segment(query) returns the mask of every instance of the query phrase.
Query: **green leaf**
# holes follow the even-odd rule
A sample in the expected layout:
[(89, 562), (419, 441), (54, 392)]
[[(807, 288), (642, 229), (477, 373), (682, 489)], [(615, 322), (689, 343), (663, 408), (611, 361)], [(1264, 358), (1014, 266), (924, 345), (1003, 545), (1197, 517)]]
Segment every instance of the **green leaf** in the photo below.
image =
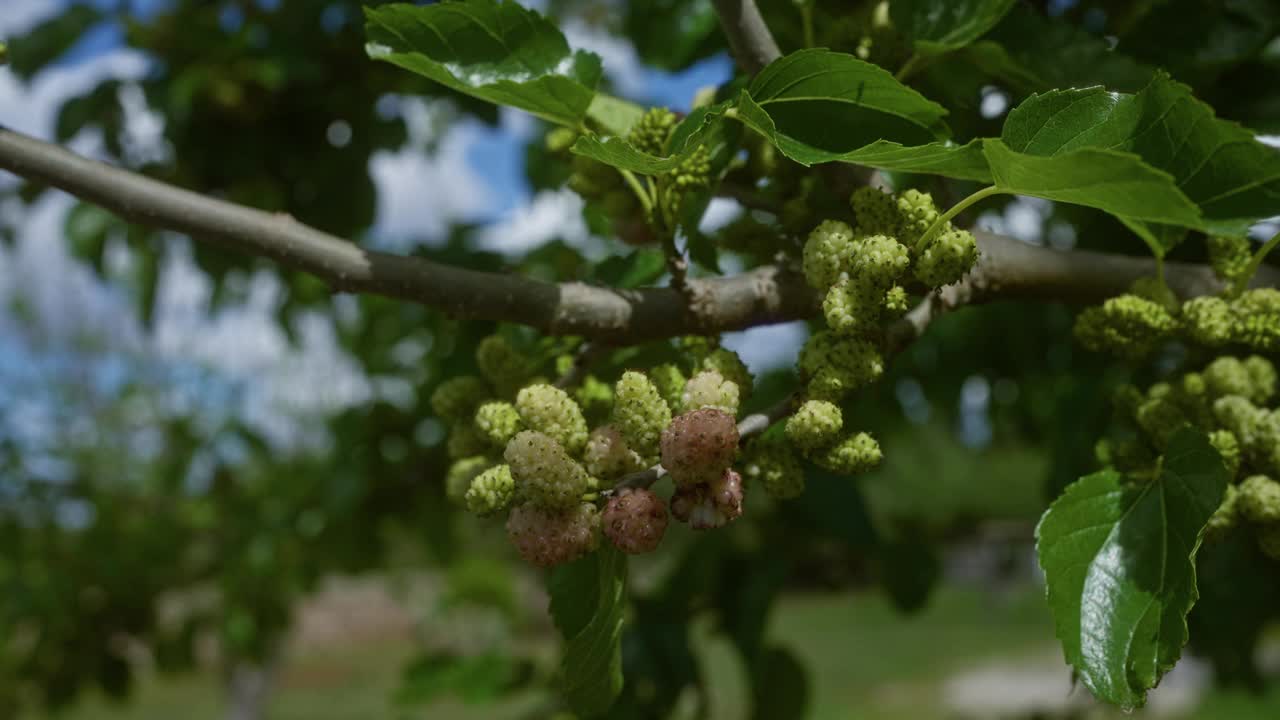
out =
[(367, 52), (371, 58), (386, 61), (429, 78), (458, 91), (490, 102), (519, 108), (551, 122), (573, 127), (581, 126), (594, 99), (595, 89), (601, 75), (600, 58), (592, 53), (571, 50), (562, 33), (544, 17), (511, 1), (471, 0), (459, 3), (444, 3), (427, 6), (396, 4), (366, 9)]
[(28, 30), (22, 37), (11, 38), (7, 50), (9, 68), (22, 79), (28, 79), (43, 67), (57, 59), (70, 49), (87, 31), (103, 19), (102, 12), (86, 4), (75, 4), (57, 12), (49, 19)]
[(1045, 156), (1015, 152), (999, 139), (987, 139), (983, 146), (997, 187), (1007, 192), (1028, 195), (1093, 207), (1136, 220), (1171, 221), (1194, 227), (1200, 223), (1200, 214), (1195, 205), (1180, 192), (1170, 175), (1145, 164), (1140, 157), (1132, 153), (1088, 147), (1052, 156)]
[(625, 256), (613, 256), (596, 266), (594, 280), (606, 286), (618, 288), (633, 288), (649, 284), (657, 280), (666, 270), (665, 256), (659, 249), (643, 248), (634, 251)]
[(795, 51), (767, 66), (739, 96), (736, 111), (741, 121), (769, 138), (787, 156), (805, 165), (839, 159), (845, 154), (881, 140), (904, 145), (923, 145), (945, 137), (946, 129), (941, 120), (947, 110), (894, 79), (886, 70), (852, 56), (821, 49)]
[(635, 103), (603, 93), (597, 93), (588, 108), (587, 117), (595, 127), (608, 134), (618, 136), (625, 136), (633, 125), (640, 119), (644, 112), (644, 108)]
[(992, 175), (982, 148), (981, 141), (975, 140), (962, 146), (946, 141), (911, 147), (885, 141), (880, 141), (841, 156), (839, 160), (890, 171), (936, 174), (948, 177), (988, 183), (992, 182)]
[(961, 50), (948, 58), (948, 62), (970, 62), (997, 78), (1020, 94), (1050, 89), (1099, 85), (1118, 90), (1136, 91), (1144, 87), (1153, 75), (1154, 69), (1112, 49), (1107, 41), (1062, 18), (1048, 18), (1028, 6), (1016, 5), (984, 39)]
[[(561, 583), (552, 583), (552, 611), (557, 625), (562, 631), (578, 629), (568, 638), (562, 668), (562, 686), (567, 701), (574, 712), (588, 717), (600, 715), (607, 711), (620, 693), (623, 685), (621, 648), (624, 613), (626, 608), (626, 557), (606, 542), (596, 553), (570, 567), (589, 563), (594, 565), (594, 571), (579, 566), (565, 575)], [(594, 591), (584, 585), (593, 574), (596, 581)], [(594, 596), (595, 602), (588, 606), (581, 598)], [(577, 598), (570, 598), (566, 594), (577, 594)]]
[(1015, 4), (1016, 0), (895, 0), (890, 5), (890, 12), (894, 25), (912, 40), (916, 53), (925, 56), (939, 54), (966, 46), (993, 28)]
[(665, 157), (658, 157), (636, 149), (621, 137), (612, 137), (602, 140), (594, 135), (582, 135), (572, 144), (571, 151), (576, 154), (583, 155), (616, 168), (646, 175), (659, 175), (674, 169), (681, 159), (680, 153)]
[[(1194, 98), (1189, 88), (1160, 73), (1138, 94), (1114, 93), (1101, 88), (1055, 91), (1032, 97), (1009, 114), (1001, 137), (1013, 151), (1053, 157), (1084, 147), (1104, 148), (1137, 154), (1146, 165), (1170, 174), (1182, 194), (1198, 206), (1204, 220), (1194, 223), (1174, 216), (1154, 217), (1131, 213), (1117, 213), (1131, 220), (1161, 221), (1205, 230), (1216, 234), (1243, 235), (1254, 222), (1275, 215), (1280, 206), (1280, 151), (1260, 143), (1251, 131), (1230, 122), (1217, 119), (1210, 107)], [(1154, 245), (1160, 232), (1130, 221), (1130, 226)]]
[(1159, 478), (1145, 483), (1129, 482), (1110, 469), (1078, 480), (1046, 511), (1036, 531), (1039, 560), (1048, 584), (1048, 601), (1066, 658), (1095, 696), (1128, 709), (1142, 705), (1147, 691), (1175, 664), (1188, 638), (1186, 616), (1198, 597), (1195, 562), (1205, 523), (1219, 505), (1228, 479), (1221, 460), (1203, 433), (1185, 426), (1172, 436)]

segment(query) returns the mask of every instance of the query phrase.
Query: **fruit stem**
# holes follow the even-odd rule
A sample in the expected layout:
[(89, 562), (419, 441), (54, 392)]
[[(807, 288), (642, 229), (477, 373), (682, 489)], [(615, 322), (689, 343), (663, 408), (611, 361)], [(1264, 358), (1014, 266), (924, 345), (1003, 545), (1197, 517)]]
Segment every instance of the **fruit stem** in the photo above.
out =
[(1280, 242), (1280, 232), (1277, 232), (1274, 236), (1264, 243), (1262, 247), (1254, 254), (1251, 260), (1246, 273), (1241, 277), (1239, 287), (1234, 288), (1234, 292), (1240, 292), (1247, 288), (1268, 253), (1276, 247)]
[(951, 219), (970, 206), (988, 197), (1007, 192), (993, 185), (979, 190), (963, 199), (951, 207), (937, 219), (919, 239), (915, 246), (916, 253), (923, 251), (938, 233)]

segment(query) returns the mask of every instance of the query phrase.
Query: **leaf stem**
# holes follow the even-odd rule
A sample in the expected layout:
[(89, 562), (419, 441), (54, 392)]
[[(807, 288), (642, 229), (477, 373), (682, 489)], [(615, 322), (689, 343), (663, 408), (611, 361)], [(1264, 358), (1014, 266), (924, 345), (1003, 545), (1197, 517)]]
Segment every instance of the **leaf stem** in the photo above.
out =
[(805, 48), (814, 48), (816, 44), (813, 18), (812, 3), (808, 0), (804, 0), (798, 4), (801, 15)]
[(1233, 288), (1235, 292), (1243, 291), (1249, 285), (1262, 263), (1264, 259), (1280, 242), (1280, 232), (1277, 232), (1274, 236), (1264, 243), (1262, 247), (1254, 254), (1251, 260), (1246, 273), (1242, 276), (1239, 287)]
[(993, 185), (982, 189), (968, 196), (954, 205), (939, 217), (917, 241), (915, 249), (918, 252), (926, 248), (943, 226), (958, 214), (972, 205), (986, 198), (995, 195), (1008, 192)]
[(922, 61), (921, 55), (913, 53), (894, 75), (894, 78), (900, 82), (904, 82), (908, 78), (918, 69)]
[(654, 208), (653, 200), (650, 195), (641, 184), (635, 174), (629, 170), (621, 169), (619, 171), (623, 178), (639, 200), (647, 216), (652, 216)]

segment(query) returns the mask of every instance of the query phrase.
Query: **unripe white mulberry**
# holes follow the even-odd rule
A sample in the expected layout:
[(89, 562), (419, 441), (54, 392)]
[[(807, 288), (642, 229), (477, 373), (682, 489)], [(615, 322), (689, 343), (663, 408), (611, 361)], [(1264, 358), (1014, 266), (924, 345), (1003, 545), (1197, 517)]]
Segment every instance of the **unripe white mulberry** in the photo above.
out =
[(741, 476), (731, 469), (726, 469), (719, 477), (709, 483), (677, 487), (671, 501), (671, 514), (679, 520), (688, 523), (692, 529), (701, 530), (721, 527), (742, 515), (744, 494)]
[(616, 547), (629, 554), (638, 554), (650, 552), (657, 548), (663, 536), (668, 523), (668, 515), (665, 502), (649, 489), (621, 488), (607, 503), (602, 514), (602, 524), (604, 533)]
[(867, 433), (857, 433), (824, 450), (814, 453), (811, 457), (816, 463), (835, 473), (852, 475), (862, 473), (874, 468), (881, 462), (883, 456), (877, 441)]
[(935, 236), (928, 246), (917, 256), (914, 272), (918, 280), (930, 287), (939, 287), (957, 282), (972, 268), (978, 257), (978, 251), (974, 237), (970, 232), (963, 230), (951, 230)]
[(504, 458), (516, 483), (517, 491), (522, 502), (530, 503), (543, 508), (560, 509), (571, 507), (580, 502), (583, 494), (589, 490), (591, 482), (584, 468), (571, 458), (560, 444), (547, 435), (534, 431), (521, 431), (509, 442), (504, 453)]
[(1239, 486), (1238, 506), (1243, 516), (1251, 522), (1261, 524), (1280, 523), (1280, 483), (1265, 475), (1254, 475), (1244, 480)]
[(1182, 321), (1187, 334), (1193, 341), (1209, 347), (1218, 347), (1231, 342), (1235, 323), (1230, 305), (1224, 299), (1208, 296), (1189, 299), (1182, 306)]
[(465, 375), (451, 378), (440, 383), (431, 395), (430, 404), (435, 415), (451, 423), (469, 422), (476, 408), (491, 396), (488, 385), (478, 376)]
[(649, 370), (649, 378), (667, 404), (673, 414), (683, 410), (685, 384), (687, 380), (682, 371), (674, 363), (663, 363)]
[(599, 512), (593, 504), (580, 503), (570, 508), (562, 510), (549, 510), (526, 504), (513, 508), (508, 518), (506, 526), (509, 539), (522, 557), (531, 564), (541, 567), (550, 567), (574, 561), (592, 551), (598, 546)]
[(738, 388), (739, 396), (743, 402), (750, 398), (754, 382), (754, 378), (745, 364), (737, 353), (725, 348), (714, 348), (698, 361), (698, 367), (702, 370), (713, 370), (719, 373), (727, 380), (735, 384)]
[(854, 191), (850, 198), (850, 203), (859, 232), (866, 234), (876, 234), (895, 235), (899, 232), (900, 216), (893, 196), (871, 186), (863, 186)]
[(787, 438), (798, 447), (807, 450), (813, 450), (834, 443), (837, 439), (842, 426), (842, 413), (839, 407), (833, 403), (822, 400), (808, 400), (787, 420), (785, 430)]
[(475, 412), (474, 422), (479, 433), (495, 448), (504, 448), (513, 436), (524, 428), (517, 409), (510, 403), (498, 401), (492, 401), (480, 405)]
[(807, 281), (814, 289), (826, 291), (839, 278), (853, 254), (853, 230), (846, 223), (836, 220), (825, 220), (810, 232), (803, 249), (802, 268)]
[[(913, 189), (909, 189), (895, 196), (895, 206), (899, 219), (899, 235), (907, 244), (914, 244), (935, 222), (940, 216), (931, 194)], [(943, 231), (951, 230), (949, 224)]]
[(742, 464), (743, 470), (742, 474), (749, 480), (762, 486), (769, 495), (778, 499), (791, 499), (803, 493), (805, 486), (805, 480), (803, 467), (792, 446), (784, 437), (770, 434), (759, 438), (748, 446), (746, 457)]
[(507, 394), (517, 389), (534, 374), (535, 370), (528, 358), (514, 347), (502, 335), (489, 335), (478, 344), (475, 358), (480, 372), (500, 393)]
[(720, 476), (732, 463), (736, 455), (739, 435), (734, 418), (723, 411), (709, 408), (687, 412), (674, 418), (661, 435), (661, 460), (663, 466), (678, 486), (706, 483)]
[(506, 508), (515, 496), (515, 483), (510, 468), (506, 465), (496, 465), (479, 474), (471, 482), (464, 496), (468, 510), (476, 515), (487, 516)]
[(589, 474), (600, 479), (612, 480), (624, 475), (644, 469), (644, 459), (630, 449), (619, 431), (611, 425), (602, 425), (591, 432), (584, 455), (584, 463)]
[(525, 426), (548, 436), (560, 443), (572, 455), (579, 456), (586, 444), (588, 432), (586, 422), (578, 405), (565, 391), (548, 384), (535, 384), (520, 390), (517, 396), (515, 406)]
[(874, 328), (881, 315), (883, 295), (883, 290), (859, 277), (843, 276), (832, 285), (825, 295), (822, 303), (823, 315), (830, 330), (843, 335), (853, 335), (863, 333)]
[(682, 396), (682, 407), (686, 411), (708, 408), (719, 410), (736, 417), (739, 407), (739, 385), (724, 378), (718, 371), (706, 370), (697, 373), (686, 382)]
[(812, 335), (801, 350), (798, 363), (803, 377), (809, 381), (808, 391), (811, 398), (837, 401), (846, 393), (876, 381), (882, 376), (884, 370), (883, 359), (876, 347), (869, 342), (855, 338), (843, 338), (830, 331), (821, 331)]
[(611, 422), (621, 433), (630, 448), (646, 459), (656, 458), (660, 439), (663, 431), (671, 421), (671, 412), (665, 401), (651, 382), (642, 373), (629, 371), (624, 373), (615, 386), (615, 402)]
[(1271, 401), (1275, 395), (1277, 383), (1277, 372), (1272, 362), (1260, 356), (1252, 355), (1244, 360), (1244, 366), (1251, 382), (1251, 399), (1256, 403), (1262, 404)]

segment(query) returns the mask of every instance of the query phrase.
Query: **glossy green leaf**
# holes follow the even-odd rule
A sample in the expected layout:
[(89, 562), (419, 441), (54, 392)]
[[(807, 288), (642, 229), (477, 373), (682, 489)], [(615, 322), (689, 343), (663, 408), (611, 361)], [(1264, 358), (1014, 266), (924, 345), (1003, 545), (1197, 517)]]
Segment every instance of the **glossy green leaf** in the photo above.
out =
[[(1032, 97), (1009, 114), (1001, 137), (1013, 151), (1044, 156), (1058, 156), (1083, 147), (1104, 148), (1138, 154), (1147, 166), (1169, 173), (1184, 196), (1197, 205), (1204, 218), (1198, 223), (1172, 216), (1152, 218), (1130, 213), (1116, 213), (1131, 219), (1199, 227), (1213, 233), (1240, 235), (1253, 223), (1280, 212), (1280, 151), (1260, 143), (1251, 131), (1214, 117), (1213, 109), (1193, 97), (1189, 88), (1160, 73), (1140, 93), (1130, 95), (1097, 88), (1055, 91)], [(1135, 231), (1154, 244), (1160, 232), (1130, 221)]]
[(494, 103), (513, 106), (547, 120), (574, 128), (581, 125), (592, 103), (601, 72), (600, 58), (592, 53), (571, 50), (561, 31), (539, 14), (509, 1), (471, 0), (464, 3), (444, 3), (426, 6), (399, 4), (366, 8), (367, 52), (371, 58), (386, 61), (422, 75), (458, 91)]
[(1134, 153), (1088, 147), (1052, 156), (1045, 156), (1015, 152), (999, 139), (984, 140), (984, 149), (996, 186), (1007, 192), (1034, 196), (1098, 208), (1116, 215), (1142, 221), (1171, 221), (1194, 227), (1201, 221), (1198, 209), (1177, 187), (1171, 175), (1147, 165)]
[[(562, 685), (565, 697), (573, 711), (588, 718), (601, 715), (608, 710), (623, 688), (621, 645), (624, 613), (626, 608), (626, 556), (607, 543), (585, 560), (597, 564), (594, 573), (596, 584), (589, 620), (567, 641), (562, 669)], [(584, 607), (579, 600), (567, 605), (565, 599), (560, 602), (561, 612), (556, 613), (556, 592), (553, 584), (553, 613), (561, 629), (573, 629), (584, 618)], [(560, 586), (562, 591), (591, 594), (588, 589), (577, 586), (592, 573), (582, 569), (578, 580)]]
[(587, 117), (591, 125), (609, 135), (624, 136), (644, 113), (644, 108), (637, 104), (605, 93), (597, 93), (588, 108)]
[(889, 5), (893, 24), (912, 40), (916, 53), (924, 56), (938, 54), (963, 47), (976, 40), (994, 27), (1014, 5), (1017, 0), (895, 0)]
[(839, 160), (890, 171), (936, 174), (948, 177), (987, 183), (992, 182), (992, 175), (980, 141), (975, 140), (963, 145), (957, 145), (947, 140), (918, 146), (908, 147), (895, 143), (880, 141), (843, 155)]
[(1095, 696), (1128, 709), (1143, 705), (1146, 693), (1177, 660), (1188, 638), (1186, 616), (1198, 597), (1195, 561), (1205, 523), (1219, 505), (1228, 479), (1220, 457), (1202, 432), (1184, 426), (1172, 436), (1159, 478), (1144, 483), (1130, 482), (1112, 469), (1088, 476), (1073, 484), (1045, 513), (1036, 531), (1039, 560), (1047, 579), (1049, 604), (1066, 658)]
[(600, 138), (592, 135), (583, 135), (576, 140), (571, 148), (572, 153), (586, 156), (619, 169), (647, 175), (659, 175), (674, 169), (681, 159), (679, 154), (663, 157), (655, 156), (636, 149), (624, 139), (619, 137)]
[(843, 155), (880, 141), (909, 145), (925, 145), (946, 136), (942, 119), (947, 110), (899, 82), (886, 70), (847, 54), (818, 49), (797, 51), (774, 62), (760, 72), (738, 98), (736, 113), (746, 125), (770, 138), (783, 153), (804, 165), (841, 159)]

